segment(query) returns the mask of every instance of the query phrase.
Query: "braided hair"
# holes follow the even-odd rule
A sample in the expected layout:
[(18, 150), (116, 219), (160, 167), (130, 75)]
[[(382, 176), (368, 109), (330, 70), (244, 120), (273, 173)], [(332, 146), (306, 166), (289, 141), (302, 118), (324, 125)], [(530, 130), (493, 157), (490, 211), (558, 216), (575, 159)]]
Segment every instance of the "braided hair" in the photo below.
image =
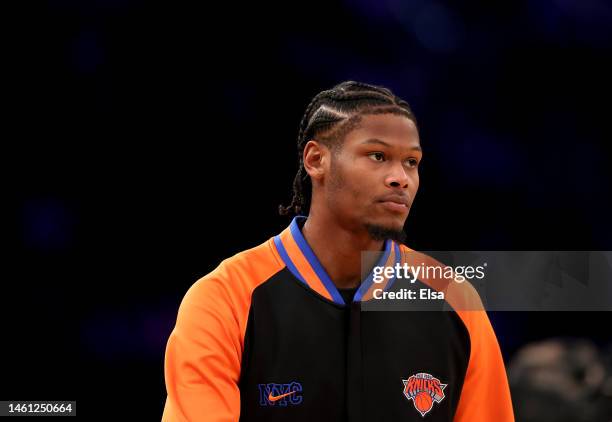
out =
[(328, 90), (324, 90), (315, 96), (307, 107), (301, 121), (297, 141), (298, 158), (299, 166), (293, 182), (293, 198), (288, 206), (279, 205), (279, 214), (292, 216), (307, 213), (310, 207), (310, 200), (312, 185), (303, 164), (303, 153), (306, 143), (314, 138), (331, 148), (338, 148), (347, 133), (357, 128), (361, 121), (363, 115), (378, 114), (391, 114), (402, 115), (410, 119), (416, 124), (416, 120), (408, 103), (395, 95), (388, 88), (354, 81), (345, 81)]

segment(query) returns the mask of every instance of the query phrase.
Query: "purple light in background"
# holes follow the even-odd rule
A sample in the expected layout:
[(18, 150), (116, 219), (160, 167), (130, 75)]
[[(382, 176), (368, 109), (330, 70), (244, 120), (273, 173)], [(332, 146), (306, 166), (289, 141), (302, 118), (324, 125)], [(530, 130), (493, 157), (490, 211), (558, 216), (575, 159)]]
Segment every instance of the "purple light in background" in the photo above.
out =
[(467, 115), (460, 110), (450, 111), (446, 116), (440, 115), (440, 129), (436, 136), (436, 140), (431, 142), (436, 146), (436, 151), (454, 176), (452, 182), (461, 185), (465, 183), (481, 186), (510, 187), (517, 184), (521, 179), (518, 173), (526, 165), (519, 150), (520, 145), (513, 142), (505, 133), (495, 133), (479, 126)]
[(56, 198), (37, 198), (27, 200), (23, 205), (22, 211), (23, 239), (24, 245), (28, 248), (49, 251), (66, 249), (71, 245), (73, 238), (73, 230), (75, 217), (72, 211), (68, 208), (67, 204)]
[(418, 111), (422, 108), (423, 104), (427, 99), (430, 92), (430, 75), (423, 66), (414, 65), (416, 66), (405, 66), (393, 71), (393, 75), (395, 83), (390, 84), (394, 87), (396, 94), (407, 101), (416, 114), (417, 122), (419, 118)]
[(80, 33), (74, 43), (72, 52), (73, 54), (73, 62), (78, 72), (87, 74), (90, 73), (94, 73), (98, 67), (104, 63), (105, 57), (104, 51), (101, 45), (97, 31), (89, 30)]
[(390, 11), (391, 15), (403, 22), (409, 23), (411, 18), (415, 16), (422, 8), (426, 6), (428, 0), (386, 0), (380, 4), (385, 4), (389, 11)]
[(440, 53), (444, 54), (452, 52), (462, 45), (465, 37), (465, 30), (462, 18), (451, 10), (440, 3), (423, 1), (419, 0), (407, 1), (394, 0), (387, 2), (394, 16), (401, 23), (405, 30), (411, 32), (423, 47), (427, 50), (433, 53)]
[(412, 21), (412, 28), (417, 38), (425, 48), (435, 53), (450, 53), (456, 49), (462, 44), (464, 37), (464, 32), (463, 24), (460, 17), (441, 4), (428, 2), (417, 14)]
[(393, 20), (393, 12), (389, 6), (390, 1), (379, 0), (381, 1), (363, 0), (349, 0), (344, 2), (347, 9), (356, 11), (358, 13), (370, 23), (378, 23), (383, 24), (387, 21)]
[(528, 13), (532, 21), (532, 25), (536, 31), (542, 34), (550, 40), (554, 40), (558, 41), (564, 38), (563, 33), (563, 29), (566, 23), (561, 11), (557, 5), (551, 4), (551, 0), (533, 0), (526, 3)]
[(398, 96), (408, 102), (412, 109), (416, 114), (417, 122), (419, 118), (418, 112), (423, 106), (430, 91), (430, 75), (423, 67), (419, 66), (406, 65), (401, 63), (393, 64), (384, 64), (364, 63), (351, 70), (345, 77), (345, 78), (387, 87), (393, 91)]
[(256, 96), (252, 88), (238, 81), (232, 81), (234, 82), (223, 87), (222, 100), (224, 105), (230, 112), (232, 118), (239, 119), (247, 119), (249, 111), (254, 107), (254, 99)]
[(519, 180), (517, 172), (521, 167), (521, 154), (513, 150), (500, 134), (477, 132), (471, 132), (458, 139), (455, 157), (457, 169), (465, 175), (467, 179), (483, 185), (509, 186)]
[(609, 26), (610, 19), (612, 18), (612, 6), (607, 2), (599, 0), (583, 0), (579, 1), (571, 0), (553, 0), (551, 6), (552, 7), (556, 6), (569, 17), (581, 23), (587, 24), (596, 24)]
[(101, 360), (110, 361), (116, 361), (134, 359), (159, 359), (163, 357), (167, 341), (176, 321), (176, 306), (161, 308), (156, 305), (144, 309), (142, 305), (134, 309), (112, 310), (102, 310), (84, 320), (81, 326), (81, 341), (87, 354)]
[[(429, 93), (431, 77), (425, 66), (420, 63), (418, 56), (412, 52), (403, 56), (401, 61), (395, 60), (381, 61), (362, 55), (341, 46), (328, 43), (324, 44), (314, 39), (308, 39), (304, 37), (294, 36), (284, 40), (287, 59), (291, 58), (297, 70), (302, 71), (310, 77), (316, 76), (336, 82), (344, 80), (354, 80), (367, 83), (386, 86), (395, 91), (401, 96), (405, 93), (406, 99), (412, 106), (422, 102)], [(231, 94), (230, 90), (227, 94)]]
[(528, 11), (534, 29), (556, 43), (565, 43), (569, 41), (578, 41), (600, 48), (609, 49), (612, 36), (612, 28), (609, 23), (612, 18), (612, 6), (608, 2), (596, 0), (584, 0), (580, 1), (570, 0), (534, 0), (527, 3)]
[(350, 72), (361, 67), (360, 64), (356, 63), (356, 58), (346, 49), (339, 45), (335, 46), (327, 42), (320, 41), (304, 36), (297, 35), (292, 37), (286, 37), (283, 41), (283, 53), (287, 60), (292, 61), (297, 71), (301, 71), (310, 78), (326, 78), (331, 77), (341, 80), (348, 79)]
[(49, 6), (58, 11), (63, 12), (78, 12), (80, 16), (95, 17), (100, 17), (102, 13), (122, 13), (127, 12), (137, 7), (142, 7), (146, 0), (93, 0), (85, 2), (81, 0), (53, 0), (49, 2)]

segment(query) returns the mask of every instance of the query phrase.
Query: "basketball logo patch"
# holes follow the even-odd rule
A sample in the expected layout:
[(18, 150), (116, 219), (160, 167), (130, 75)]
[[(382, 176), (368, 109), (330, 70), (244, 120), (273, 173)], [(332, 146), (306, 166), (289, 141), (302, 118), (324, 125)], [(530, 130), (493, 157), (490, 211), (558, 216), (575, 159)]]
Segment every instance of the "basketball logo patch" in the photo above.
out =
[(408, 400), (412, 400), (417, 411), (424, 417), (433, 407), (434, 402), (440, 403), (445, 398), (444, 389), (449, 384), (442, 384), (439, 379), (427, 373), (418, 373), (411, 376), (407, 379), (402, 379), (404, 386), (403, 393)]

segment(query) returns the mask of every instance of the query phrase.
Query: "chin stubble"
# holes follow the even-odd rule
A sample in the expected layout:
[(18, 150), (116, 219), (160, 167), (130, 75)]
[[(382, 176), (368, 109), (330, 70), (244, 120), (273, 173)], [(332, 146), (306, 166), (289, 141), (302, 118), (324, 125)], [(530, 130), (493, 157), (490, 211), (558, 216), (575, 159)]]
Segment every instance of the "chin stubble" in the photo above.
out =
[(390, 239), (403, 244), (406, 239), (406, 235), (403, 228), (399, 230), (392, 228), (371, 224), (366, 224), (365, 226), (370, 236), (374, 240), (383, 240)]

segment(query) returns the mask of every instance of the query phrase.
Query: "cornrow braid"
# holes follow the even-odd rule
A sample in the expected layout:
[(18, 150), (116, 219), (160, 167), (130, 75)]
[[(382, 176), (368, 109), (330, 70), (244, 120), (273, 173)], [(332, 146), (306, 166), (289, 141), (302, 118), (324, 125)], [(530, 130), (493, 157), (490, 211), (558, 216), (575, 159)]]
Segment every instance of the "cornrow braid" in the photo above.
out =
[(345, 81), (328, 90), (324, 90), (316, 95), (307, 106), (300, 123), (297, 141), (298, 163), (298, 170), (293, 181), (293, 196), (291, 202), (288, 206), (279, 205), (279, 214), (293, 216), (307, 213), (310, 207), (312, 185), (303, 164), (303, 153), (306, 143), (314, 138), (334, 148), (344, 136), (358, 126), (363, 115), (388, 113), (402, 115), (410, 119), (416, 124), (416, 120), (408, 103), (395, 95), (387, 88), (354, 81)]

